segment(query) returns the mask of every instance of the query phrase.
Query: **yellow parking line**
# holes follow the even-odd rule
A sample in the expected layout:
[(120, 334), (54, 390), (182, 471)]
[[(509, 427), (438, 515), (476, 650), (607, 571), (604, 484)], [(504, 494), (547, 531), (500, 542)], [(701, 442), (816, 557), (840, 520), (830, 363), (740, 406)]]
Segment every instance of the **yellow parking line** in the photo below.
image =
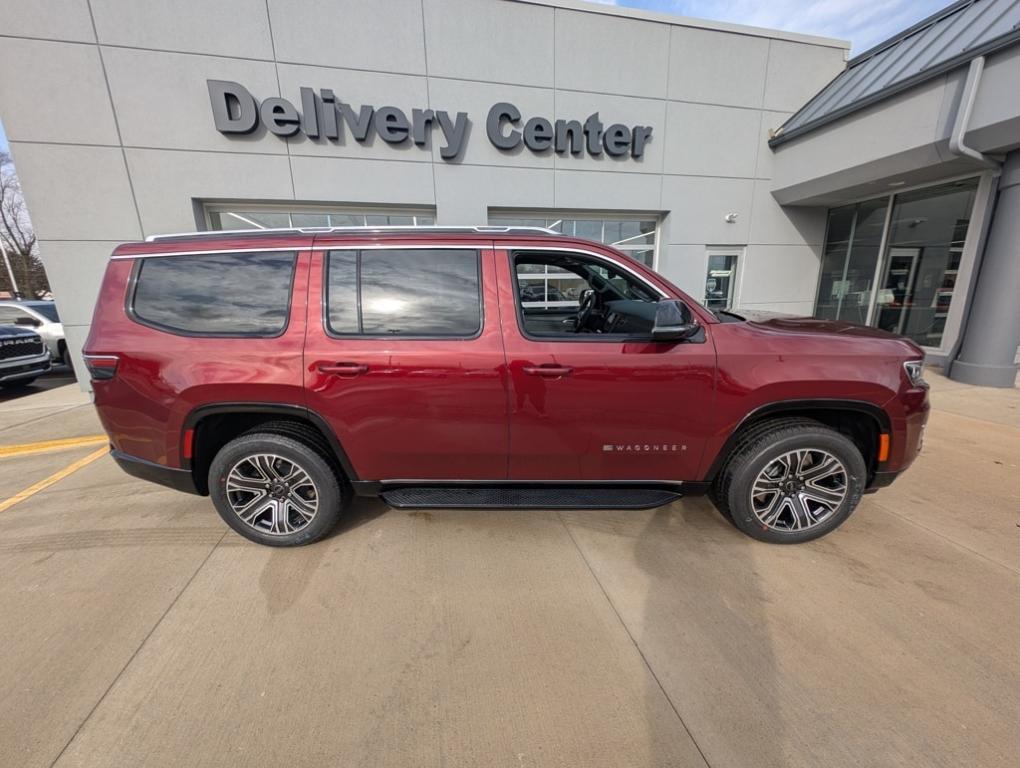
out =
[(82, 437), (67, 438), (31, 443), (14, 445), (0, 446), (0, 458), (49, 452), (103, 444), (108, 442), (109, 438), (105, 435), (93, 435)]
[(71, 464), (0, 503), (0, 514), (24, 500), (67, 477), (75, 472), (107, 454), (108, 447), (104, 446)]

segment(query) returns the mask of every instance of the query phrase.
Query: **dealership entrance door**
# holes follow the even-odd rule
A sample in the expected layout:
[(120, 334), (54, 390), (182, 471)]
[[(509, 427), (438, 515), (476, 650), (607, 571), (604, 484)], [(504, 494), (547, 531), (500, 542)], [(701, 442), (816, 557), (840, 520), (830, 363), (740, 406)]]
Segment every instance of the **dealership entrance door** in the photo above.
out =
[(816, 317), (870, 325), (910, 338), (923, 347), (941, 349), (960, 270), (979, 179), (971, 178), (830, 209), (815, 311)]

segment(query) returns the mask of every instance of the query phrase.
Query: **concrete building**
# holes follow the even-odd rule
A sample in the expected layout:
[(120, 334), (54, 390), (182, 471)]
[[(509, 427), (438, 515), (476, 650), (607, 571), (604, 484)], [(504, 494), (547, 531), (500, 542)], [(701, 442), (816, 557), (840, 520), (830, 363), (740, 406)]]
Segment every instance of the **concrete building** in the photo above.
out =
[[(847, 65), (847, 42), (564, 0), (232, 0), (163, 4), (116, 0), (0, 0), (5, 67), (0, 70), (0, 108), (72, 350), (81, 348), (106, 258), (116, 243), (161, 233), (199, 229), (390, 223), (487, 224), (536, 223), (619, 245), (710, 305), (836, 317), (880, 325), (914, 337), (937, 359), (960, 354), (962, 375), (984, 383), (1005, 383), (1007, 336), (1016, 354), (1020, 318), (990, 341), (986, 328), (1020, 259), (1009, 257), (1009, 220), (990, 225), (995, 200), (1014, 200), (1000, 157), (1020, 144), (1020, 103), (1001, 97), (1020, 71), (1011, 25), (1020, 20), (1015, 1), (962, 2)], [(917, 56), (912, 40), (941, 56)], [(900, 231), (916, 219), (920, 240)], [(967, 68), (983, 52), (983, 75)], [(977, 309), (987, 299), (990, 318)]]

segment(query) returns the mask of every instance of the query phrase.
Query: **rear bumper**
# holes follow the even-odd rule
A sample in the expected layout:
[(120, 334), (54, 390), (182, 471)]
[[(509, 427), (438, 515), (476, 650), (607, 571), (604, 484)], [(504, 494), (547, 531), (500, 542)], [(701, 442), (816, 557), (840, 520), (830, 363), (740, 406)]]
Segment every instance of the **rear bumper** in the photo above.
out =
[(180, 491), (195, 494), (199, 494), (194, 482), (192, 474), (190, 470), (169, 467), (132, 456), (113, 449), (110, 454), (123, 471), (132, 476)]
[(37, 355), (32, 358), (18, 360), (0, 365), (0, 384), (36, 377), (50, 371), (51, 364), (48, 351), (41, 355)]

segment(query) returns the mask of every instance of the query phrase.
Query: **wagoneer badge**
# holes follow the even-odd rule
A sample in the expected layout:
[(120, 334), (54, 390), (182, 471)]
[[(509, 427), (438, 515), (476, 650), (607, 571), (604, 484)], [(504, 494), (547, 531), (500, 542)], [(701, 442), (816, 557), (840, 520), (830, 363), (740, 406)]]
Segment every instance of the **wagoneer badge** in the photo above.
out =
[(668, 444), (605, 444), (601, 447), (603, 452), (640, 452), (645, 453), (686, 451), (686, 445)]

